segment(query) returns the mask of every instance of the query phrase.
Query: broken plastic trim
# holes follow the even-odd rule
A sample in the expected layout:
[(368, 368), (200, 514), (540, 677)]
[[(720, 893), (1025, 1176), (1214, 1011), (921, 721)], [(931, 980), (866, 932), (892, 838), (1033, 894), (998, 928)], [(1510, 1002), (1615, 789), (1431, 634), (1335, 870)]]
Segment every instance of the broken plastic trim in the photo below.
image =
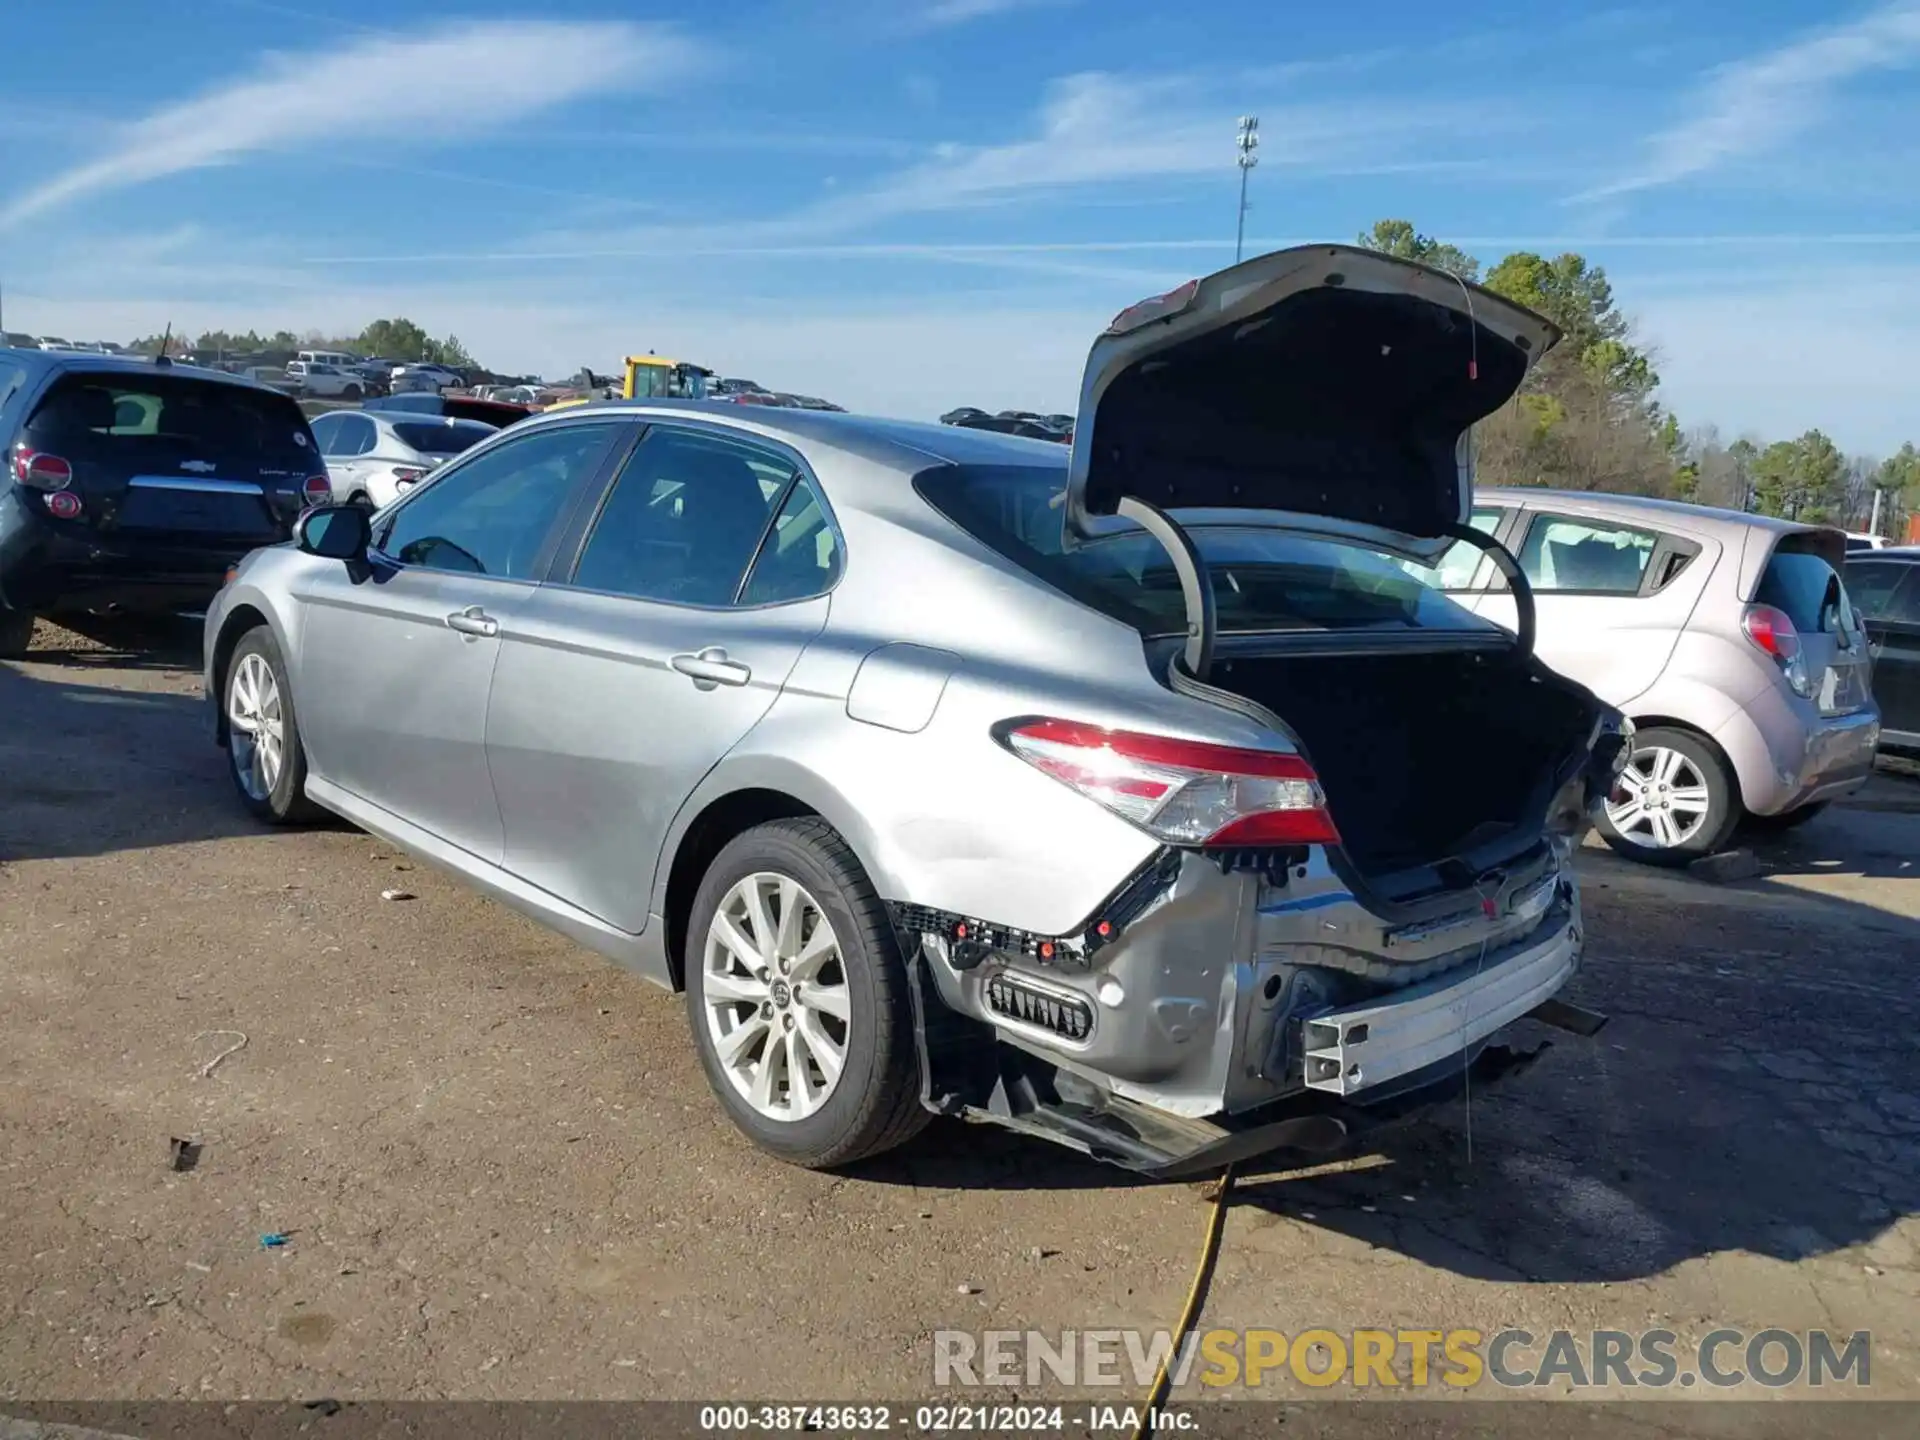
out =
[(952, 963), (957, 970), (974, 969), (992, 953), (1023, 958), (1038, 965), (1089, 968), (1096, 953), (1120, 939), (1122, 932), (1171, 886), (1180, 873), (1183, 851), (1166, 846), (1125, 880), (1075, 932), (1056, 936), (1028, 931), (987, 919), (903, 901), (886, 902), (905, 951), (912, 952), (926, 933), (942, 936), (952, 945)]

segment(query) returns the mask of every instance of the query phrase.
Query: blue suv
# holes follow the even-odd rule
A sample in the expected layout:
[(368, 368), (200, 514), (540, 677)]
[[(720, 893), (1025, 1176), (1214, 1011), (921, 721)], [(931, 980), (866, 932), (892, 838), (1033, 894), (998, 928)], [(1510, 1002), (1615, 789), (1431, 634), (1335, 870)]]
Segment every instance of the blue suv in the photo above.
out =
[(330, 502), (332, 489), (305, 417), (291, 397), (234, 376), (153, 359), (0, 348), (0, 657), (24, 653), (37, 615), (92, 613), (160, 614), (202, 611), (221, 587), (228, 567), (254, 548), (287, 540), (292, 523), (307, 505)]

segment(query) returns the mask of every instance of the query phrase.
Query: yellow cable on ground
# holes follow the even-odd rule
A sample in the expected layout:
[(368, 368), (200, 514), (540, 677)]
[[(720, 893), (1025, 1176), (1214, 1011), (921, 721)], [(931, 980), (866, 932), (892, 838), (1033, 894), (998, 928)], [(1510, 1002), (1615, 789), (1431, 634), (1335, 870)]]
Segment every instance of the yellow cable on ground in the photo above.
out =
[(1203, 1308), (1223, 1238), (1225, 1221), (1235, 1180), (1234, 1166), (1230, 1164), (1223, 1170), (1209, 1218), (1198, 1265), (1173, 1335), (1171, 1346), (1162, 1359), (1152, 1386), (1148, 1393), (1133, 1440), (1147, 1440), (1153, 1433), (1152, 1421), (1155, 1410), (1164, 1403), (1170, 1388), (1169, 1367), (1196, 1326)]

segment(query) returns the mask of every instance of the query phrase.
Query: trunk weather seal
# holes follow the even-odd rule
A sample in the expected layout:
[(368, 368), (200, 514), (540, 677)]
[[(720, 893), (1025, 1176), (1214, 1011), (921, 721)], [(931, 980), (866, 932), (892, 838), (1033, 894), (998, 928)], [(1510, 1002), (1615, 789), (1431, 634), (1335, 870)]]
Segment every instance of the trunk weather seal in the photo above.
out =
[(1187, 673), (1204, 682), (1210, 670), (1217, 627), (1215, 600), (1206, 563), (1186, 531), (1159, 507), (1131, 495), (1122, 495), (1118, 501), (1114, 513), (1141, 526), (1163, 546), (1171, 558), (1182, 589), (1187, 625), (1182, 655)]
[(1523, 659), (1532, 656), (1535, 644), (1536, 624), (1534, 597), (1530, 584), (1512, 553), (1494, 537), (1464, 524), (1454, 524), (1446, 533), (1456, 539), (1471, 544), (1489, 557), (1507, 580), (1516, 606), (1516, 653)]

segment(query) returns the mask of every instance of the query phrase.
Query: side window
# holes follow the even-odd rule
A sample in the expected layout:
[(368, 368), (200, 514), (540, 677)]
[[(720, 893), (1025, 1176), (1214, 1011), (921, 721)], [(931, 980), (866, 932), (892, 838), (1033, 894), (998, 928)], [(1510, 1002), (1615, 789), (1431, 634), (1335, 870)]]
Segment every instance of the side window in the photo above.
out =
[(1518, 557), (1521, 568), (1536, 591), (1628, 595), (1637, 594), (1660, 537), (1653, 532), (1565, 516), (1541, 514), (1533, 519)]
[(547, 542), (580, 481), (596, 467), (619, 426), (588, 423), (537, 431), (503, 444), (439, 475), (403, 503), (387, 526), (380, 548), (403, 564), (523, 580), (532, 579)]
[(336, 457), (341, 454), (340, 443), (342, 428), (348, 416), (336, 412), (315, 417), (310, 423), (310, 429), (322, 457)]
[(1869, 619), (1889, 616), (1893, 596), (1909, 567), (1900, 563), (1884, 562), (1850, 563), (1845, 566), (1844, 582), (1855, 608)]
[(350, 456), (356, 456), (369, 453), (376, 447), (377, 433), (374, 423), (363, 415), (347, 415), (343, 425), (340, 454)]
[[(1423, 566), (1411, 561), (1404, 561), (1400, 564), (1406, 572), (1425, 583), (1443, 591), (1463, 591), (1469, 589), (1484, 557), (1483, 551), (1467, 542), (1459, 541), (1449, 548), (1433, 567)], [(1498, 508), (1476, 509), (1471, 512), (1469, 523), (1472, 528), (1491, 536), (1497, 531), (1507, 512)]]
[(1908, 625), (1920, 625), (1920, 566), (1907, 566), (1905, 581), (1893, 595), (1884, 615), (1885, 620)]
[(810, 482), (801, 478), (794, 483), (754, 564), (740, 597), (741, 605), (764, 605), (807, 598), (828, 591), (838, 578), (841, 564), (840, 548), (817, 493)]
[(729, 606), (768, 526), (775, 501), (794, 467), (761, 449), (704, 432), (656, 426), (637, 445), (606, 500), (582, 551), (571, 583), (586, 588), (681, 605)]

